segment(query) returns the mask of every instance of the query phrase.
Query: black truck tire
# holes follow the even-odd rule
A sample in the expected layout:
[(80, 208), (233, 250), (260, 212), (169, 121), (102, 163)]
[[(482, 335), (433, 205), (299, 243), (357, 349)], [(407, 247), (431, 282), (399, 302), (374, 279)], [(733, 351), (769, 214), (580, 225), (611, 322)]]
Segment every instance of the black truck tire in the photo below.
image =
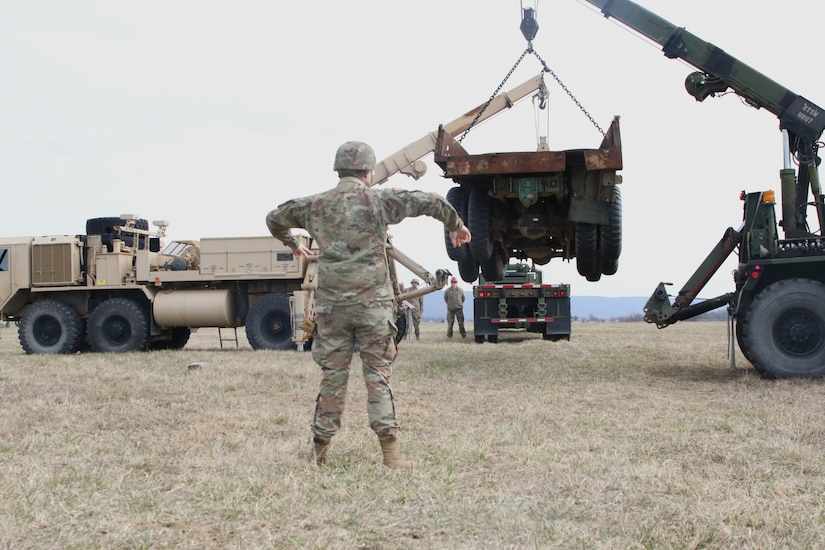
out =
[(735, 336), (740, 349), (747, 361), (753, 364), (753, 360), (750, 356), (745, 343), (744, 342), (744, 320), (741, 318), (736, 320), (735, 325)]
[(78, 312), (68, 304), (60, 300), (52, 299), (45, 299), (34, 303), (26, 309), (20, 321), (18, 335), (21, 346), (27, 354), (72, 354), (80, 348), (84, 335), (83, 322)]
[(809, 378), (825, 376), (825, 284), (809, 279), (793, 278), (779, 281), (768, 286), (757, 295), (745, 314), (741, 342), (743, 353), (760, 373), (771, 378)]
[(153, 341), (150, 345), (150, 349), (155, 350), (178, 350), (183, 348), (187, 344), (191, 334), (191, 329), (187, 327), (175, 327), (169, 330), (169, 337)]
[(490, 201), (486, 188), (476, 186), (471, 189), (468, 199), (468, 226), (472, 236), (469, 246), (473, 258), (480, 264), (488, 260), (492, 255), (494, 251), (494, 245), (490, 231), (490, 216), (491, 212)]
[(246, 319), (246, 333), (248, 341), (253, 349), (284, 350), (296, 349), (292, 337), (292, 331), (291, 318), (288, 294), (278, 293), (265, 295), (252, 305)]
[(593, 282), (599, 280), (601, 276), (601, 263), (599, 255), (598, 240), (598, 230), (596, 225), (587, 223), (577, 223), (575, 237), (576, 259), (576, 264), (578, 273), (589, 281)]
[(468, 283), (473, 283), (478, 279), (479, 271), (479, 265), (469, 253), (468, 256), (457, 261), (458, 270), (462, 280)]
[(94, 351), (113, 353), (122, 353), (136, 351), (145, 351), (149, 348), (150, 340), (148, 308), (131, 299), (118, 297), (106, 300), (94, 308), (90, 314), (87, 323), (87, 331), (89, 343)]
[(501, 257), (498, 253), (494, 253), (487, 260), (481, 263), (480, 268), (485, 281), (490, 282), (503, 280), (505, 275), (505, 266), (501, 259)]
[(618, 270), (619, 262), (622, 246), (622, 211), (621, 192), (619, 186), (614, 186), (614, 199), (610, 206), (610, 219), (608, 223), (599, 227), (600, 239), (601, 270), (604, 275), (614, 275)]
[[(468, 194), (464, 188), (458, 187), (453, 187), (446, 193), (446, 199), (458, 213), (464, 223), (467, 224), (467, 216)], [(465, 259), (471, 255), (468, 243), (457, 247), (453, 247), (450, 237), (450, 232), (445, 226), (444, 231), (444, 238), (446, 251), (449, 258), (454, 261), (459, 262)]]

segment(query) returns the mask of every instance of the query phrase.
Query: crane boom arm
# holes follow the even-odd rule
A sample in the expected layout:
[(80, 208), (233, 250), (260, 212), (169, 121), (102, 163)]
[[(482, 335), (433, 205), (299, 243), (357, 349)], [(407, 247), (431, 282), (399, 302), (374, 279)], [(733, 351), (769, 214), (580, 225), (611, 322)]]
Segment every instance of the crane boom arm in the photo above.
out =
[[(377, 185), (383, 183), (391, 176), (399, 172), (404, 173), (417, 180), (426, 173), (426, 166), (420, 159), (433, 151), (436, 146), (438, 132), (434, 131), (424, 136), (376, 164), (372, 181), (372, 185)], [(544, 85), (543, 76), (539, 75), (528, 80), (509, 91), (498, 94), (490, 102), (482, 104), (443, 126), (451, 135), (457, 135), (467, 130), (473, 125), (484, 121), (511, 107), (520, 100), (543, 89)]]
[(817, 140), (825, 128), (825, 111), (812, 102), (795, 93), (735, 58), (716, 46), (677, 26), (630, 0), (585, 0), (589, 3), (599, 8), (605, 17), (612, 18), (660, 45), (665, 56), (683, 60), (701, 71), (688, 76), (685, 85), (689, 93), (701, 102), (708, 96), (731, 89), (749, 104), (757, 108), (765, 108), (780, 119), (780, 127), (808, 142)]

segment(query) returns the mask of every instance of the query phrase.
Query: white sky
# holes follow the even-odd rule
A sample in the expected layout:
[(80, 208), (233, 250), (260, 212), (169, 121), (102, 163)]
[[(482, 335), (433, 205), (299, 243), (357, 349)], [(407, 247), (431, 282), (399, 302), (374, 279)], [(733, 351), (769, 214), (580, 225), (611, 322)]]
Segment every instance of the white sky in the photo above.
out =
[[(0, 0), (0, 180), (3, 196), (2, 236), (84, 233), (86, 218), (134, 213), (144, 218), (170, 220), (169, 238), (265, 235), (265, 213), (286, 199), (318, 192), (335, 185), (332, 160), (338, 144), (348, 140), (367, 141), (381, 159), (488, 99), (527, 45), (518, 29), (522, 7), (534, 6), (533, 0), (415, 0), (321, 0), (314, 2), (185, 0), (95, 1)], [(624, 244), (619, 273), (591, 284), (576, 274), (575, 265), (555, 260), (543, 267), (546, 281), (571, 283), (577, 295), (648, 296), (662, 279), (681, 286), (729, 226), (739, 226), (741, 214), (740, 190), (777, 189), (782, 159), (778, 122), (770, 113), (746, 107), (733, 95), (698, 103), (683, 90), (684, 77), (692, 70), (578, 0), (542, 0), (538, 5), (539, 31), (533, 46), (605, 130), (614, 115), (622, 116)], [(648, 9), (719, 47), (796, 92), (821, 105), (817, 32), (825, 14), (825, 4), (811, 0), (758, 3), (748, 0), (640, 0)], [(527, 100), (472, 131), (462, 143), (470, 153), (536, 150), (536, 114)], [(550, 108), (539, 116), (541, 134), (549, 133), (550, 149), (596, 148), (602, 137), (549, 76)], [(431, 271), (441, 267), (457, 271), (444, 252), (442, 225), (424, 217), (392, 228), (395, 245)], [(388, 185), (446, 193), (451, 185), (428, 155), (428, 174), (419, 181), (397, 174)], [(732, 290), (730, 259), (702, 294), (708, 298)], [(505, 85), (508, 90), (538, 73), (541, 65), (530, 55)]]

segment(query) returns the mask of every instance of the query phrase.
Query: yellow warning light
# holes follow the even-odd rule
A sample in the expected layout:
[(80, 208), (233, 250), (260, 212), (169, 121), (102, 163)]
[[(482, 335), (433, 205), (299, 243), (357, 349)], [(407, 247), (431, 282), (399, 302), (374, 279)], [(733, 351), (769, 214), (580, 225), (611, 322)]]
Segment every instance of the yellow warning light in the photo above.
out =
[(762, 199), (764, 203), (774, 204), (775, 202), (775, 192), (772, 190), (767, 190), (763, 192), (763, 196)]

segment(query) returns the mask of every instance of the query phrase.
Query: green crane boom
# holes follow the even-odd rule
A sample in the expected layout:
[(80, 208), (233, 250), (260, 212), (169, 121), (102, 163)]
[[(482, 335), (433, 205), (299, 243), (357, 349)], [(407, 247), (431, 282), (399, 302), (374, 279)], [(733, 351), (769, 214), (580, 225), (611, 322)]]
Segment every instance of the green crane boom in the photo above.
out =
[[(809, 185), (817, 207), (820, 229), (825, 226), (825, 214), (817, 170), (818, 159), (817, 155), (818, 141), (825, 127), (825, 111), (814, 103), (795, 93), (730, 55), (720, 48), (673, 24), (630, 0), (585, 0), (600, 9), (605, 17), (612, 18), (660, 45), (665, 57), (681, 59), (700, 70), (689, 75), (684, 83), (688, 93), (700, 101), (730, 89), (755, 108), (764, 108), (778, 117), (781, 130), (787, 131), (788, 137), (786, 145), (789, 153), (797, 157), (800, 167), (798, 180), (794, 186), (783, 181), (783, 227), (789, 237), (804, 233), (807, 190)], [(787, 159), (785, 169), (791, 168)]]

